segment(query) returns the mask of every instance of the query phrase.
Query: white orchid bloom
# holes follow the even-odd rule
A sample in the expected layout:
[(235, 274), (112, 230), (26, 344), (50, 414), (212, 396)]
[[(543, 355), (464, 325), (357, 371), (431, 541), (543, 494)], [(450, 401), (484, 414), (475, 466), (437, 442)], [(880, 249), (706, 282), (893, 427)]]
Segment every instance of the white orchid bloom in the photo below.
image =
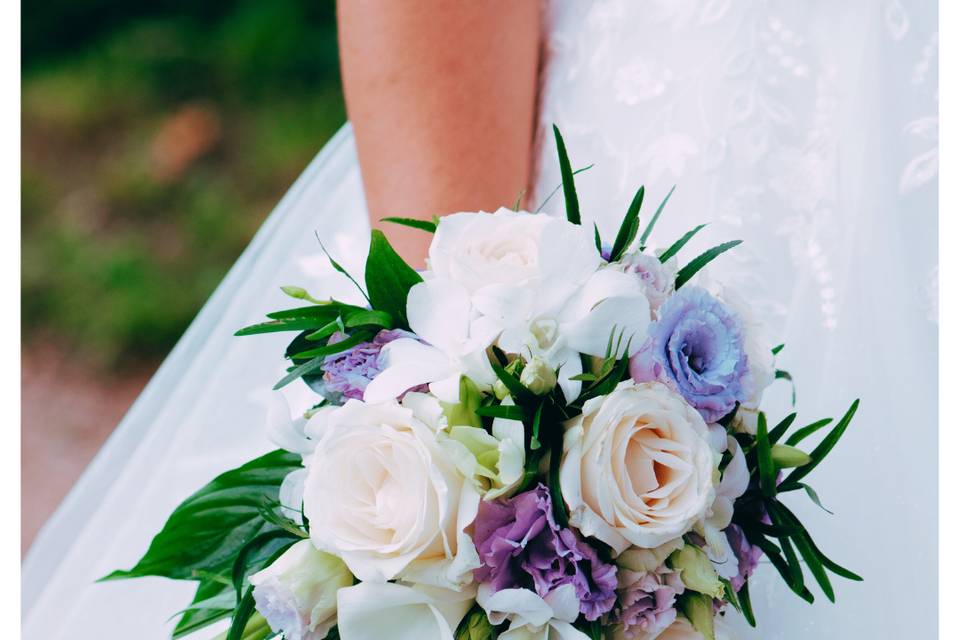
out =
[(702, 532), (707, 544), (706, 551), (719, 576), (729, 579), (738, 574), (739, 562), (723, 531), (731, 522), (734, 511), (734, 502), (747, 490), (749, 482), (749, 473), (743, 452), (737, 440), (731, 436), (727, 436), (726, 449), (732, 453), (732, 459), (724, 470), (722, 478), (716, 489), (716, 496), (708, 516), (702, 524)]
[(650, 320), (650, 308), (639, 280), (613, 267), (601, 267), (602, 261), (591, 241), (580, 227), (561, 220), (555, 220), (545, 226), (540, 234), (537, 277), (513, 284), (498, 283), (479, 289), (473, 296), (474, 305), (486, 321), (499, 332), (498, 346), (508, 352), (530, 357), (537, 356), (559, 370), (558, 383), (569, 401), (579, 394), (580, 382), (569, 379), (583, 372), (579, 353), (600, 357), (605, 356), (611, 334), (620, 339), (617, 355), (624, 355), (628, 345), (630, 356), (640, 348)]
[(436, 278), (419, 283), (410, 289), (407, 301), (407, 314), (411, 330), (424, 342), (408, 338), (395, 340), (384, 346), (381, 355), (386, 365), (383, 371), (372, 380), (364, 391), (364, 401), (371, 403), (381, 403), (397, 397), (408, 389), (428, 383), (431, 393), (444, 402), (455, 403), (459, 401), (459, 382), (462, 375), (469, 377), (480, 389), (489, 389), (496, 379), (485, 352), (495, 336), (488, 323), (478, 322), (466, 289), (455, 281), (443, 278)]
[(572, 624), (578, 616), (580, 604), (573, 585), (567, 584), (556, 589), (544, 599), (531, 590), (521, 588), (505, 589), (495, 592), (487, 585), (480, 585), (477, 594), (477, 603), (483, 608), (492, 624), (498, 625), (506, 621), (510, 623), (508, 629), (498, 636), (503, 640), (589, 640), (588, 636), (575, 628)]

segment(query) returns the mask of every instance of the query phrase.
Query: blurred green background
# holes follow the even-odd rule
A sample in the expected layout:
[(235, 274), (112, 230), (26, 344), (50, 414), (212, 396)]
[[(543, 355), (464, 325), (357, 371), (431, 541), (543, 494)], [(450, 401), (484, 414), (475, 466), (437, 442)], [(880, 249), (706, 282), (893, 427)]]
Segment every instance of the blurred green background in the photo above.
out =
[[(31, 473), (49, 477), (53, 465), (70, 468), (37, 517), (42, 521), (197, 312), (285, 190), (345, 118), (339, 81), (334, 2), (319, 0), (233, 0), (197, 2), (182, 0), (40, 0), (22, 5), (22, 185), (23, 469), (25, 491), (36, 491)], [(38, 500), (24, 500), (24, 538), (31, 536), (28, 508)]]

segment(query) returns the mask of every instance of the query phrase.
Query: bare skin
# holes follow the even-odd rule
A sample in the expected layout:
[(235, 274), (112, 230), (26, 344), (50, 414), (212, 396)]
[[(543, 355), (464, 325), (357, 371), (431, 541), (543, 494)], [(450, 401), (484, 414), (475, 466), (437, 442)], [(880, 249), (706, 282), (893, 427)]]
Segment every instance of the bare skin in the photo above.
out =
[(386, 216), (425, 218), (459, 211), (494, 210), (501, 206), (511, 206), (528, 184), (535, 113), (539, 54), (540, 5), (539, 0), (485, 1), (424, 0), (396, 2), (375, 0), (339, 0), (338, 17), (343, 82), (348, 114), (353, 124), (367, 203), (373, 227), (384, 228), (400, 254), (417, 268), (423, 266), (430, 234), (379, 221)]

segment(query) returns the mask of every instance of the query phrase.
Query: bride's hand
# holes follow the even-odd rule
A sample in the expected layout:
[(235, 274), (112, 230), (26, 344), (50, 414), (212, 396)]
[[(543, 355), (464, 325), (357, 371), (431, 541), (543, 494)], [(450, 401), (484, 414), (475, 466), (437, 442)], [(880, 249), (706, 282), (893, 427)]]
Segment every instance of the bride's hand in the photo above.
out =
[[(368, 207), (375, 228), (384, 216), (429, 217), (464, 210), (491, 210), (512, 204), (528, 183), (535, 112), (539, 50), (539, 0), (466, 2), (446, 0), (419, 0), (415, 2), (383, 2), (376, 0), (338, 1), (338, 17), (344, 90), (349, 116), (353, 124)], [(430, 235), (390, 224), (389, 235), (400, 254), (416, 266), (422, 266)]]

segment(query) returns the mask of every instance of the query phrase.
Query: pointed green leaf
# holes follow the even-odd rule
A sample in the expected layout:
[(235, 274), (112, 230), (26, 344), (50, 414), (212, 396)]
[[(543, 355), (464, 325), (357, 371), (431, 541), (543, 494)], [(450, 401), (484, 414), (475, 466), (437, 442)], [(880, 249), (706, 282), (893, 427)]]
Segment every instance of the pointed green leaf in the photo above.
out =
[(740, 604), (740, 608), (746, 620), (751, 627), (756, 627), (756, 620), (751, 603), (749, 589), (749, 580), (746, 580), (737, 594), (737, 598)]
[(377, 229), (371, 232), (371, 243), (365, 271), (365, 279), (368, 293), (372, 308), (389, 313), (396, 321), (399, 328), (409, 329), (406, 312), (406, 303), (409, 290), (415, 285), (423, 281), (421, 276), (414, 270), (396, 253), (383, 233)]
[(485, 417), (501, 418), (520, 421), (524, 420), (524, 413), (521, 407), (510, 405), (492, 405), (479, 407), (476, 411), (477, 415)]
[[(555, 187), (533, 212), (535, 214), (540, 213), (556, 193), (561, 190), (563, 184), (561, 183)], [(591, 164), (574, 171), (573, 174), (575, 176), (592, 168), (595, 165)]]
[(787, 416), (771, 430), (769, 432), (769, 440), (771, 445), (777, 443), (793, 423), (797, 416), (795, 412)]
[(664, 263), (679, 252), (696, 234), (707, 226), (707, 224), (700, 224), (685, 234), (664, 251), (659, 257), (660, 262)]
[(799, 429), (787, 439), (786, 444), (794, 447), (806, 438), (822, 428), (832, 423), (833, 419), (831, 418), (824, 418)]
[(579, 204), (574, 181), (574, 177), (564, 141), (558, 128), (555, 124), (553, 128), (558, 154), (564, 195), (566, 208), (566, 213), (568, 221), (574, 224), (580, 224), (581, 220)]
[(599, 254), (603, 254), (602, 242), (597, 224), (594, 222), (594, 233), (595, 245), (597, 250)]
[(691, 279), (694, 275), (709, 263), (723, 253), (741, 244), (742, 240), (736, 240), (721, 244), (708, 250), (690, 262), (678, 272), (674, 288), (678, 289)]
[(776, 469), (772, 457), (772, 451), (767, 430), (766, 418), (764, 412), (759, 412), (756, 440), (756, 446), (759, 475), (759, 482), (762, 493), (766, 496), (771, 497), (776, 494)]
[(413, 218), (397, 217), (386, 217), (381, 219), (382, 222), (389, 222), (395, 224), (429, 232), (430, 233), (436, 233), (437, 225), (435, 222)]
[(623, 219), (619, 230), (611, 250), (610, 262), (615, 262), (619, 260), (635, 238), (639, 225), (639, 212), (641, 208), (645, 192), (644, 186), (641, 186), (636, 193)]
[(859, 405), (859, 399), (854, 401), (846, 413), (832, 430), (810, 454), (812, 461), (808, 464), (796, 469), (787, 476), (784, 481), (785, 484), (796, 483), (802, 478), (807, 475), (821, 463), (835, 446), (846, 430), (857, 410)]
[(644, 248), (647, 240), (659, 218), (665, 206), (672, 195), (677, 185), (674, 185), (670, 190), (667, 195), (661, 203), (642, 234), (639, 241), (642, 248)]
[(370, 310), (361, 310), (353, 313), (346, 317), (344, 324), (346, 328), (353, 328), (366, 325), (370, 325), (386, 329), (392, 328), (393, 320), (389, 313), (384, 311)]

